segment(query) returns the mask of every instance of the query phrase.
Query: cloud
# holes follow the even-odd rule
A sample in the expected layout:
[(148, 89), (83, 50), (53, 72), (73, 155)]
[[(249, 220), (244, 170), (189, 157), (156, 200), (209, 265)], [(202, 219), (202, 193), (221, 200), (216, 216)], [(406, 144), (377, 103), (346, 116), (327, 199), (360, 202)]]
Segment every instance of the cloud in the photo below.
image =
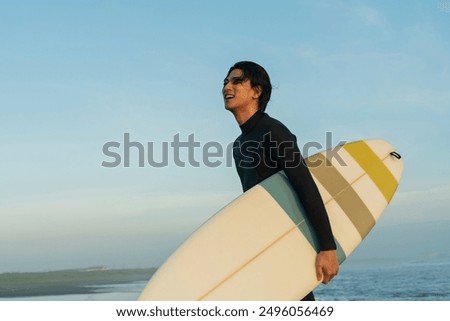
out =
[(396, 195), (396, 203), (400, 205), (405, 205), (422, 204), (425, 202), (446, 201), (450, 202), (450, 186), (440, 186), (434, 187), (429, 189), (423, 190), (410, 191), (400, 192)]
[(377, 27), (375, 28), (384, 29), (388, 26), (388, 23), (384, 15), (378, 10), (372, 7), (367, 6), (365, 5), (361, 5), (356, 7), (352, 9), (352, 13), (358, 17), (361, 21), (367, 25)]
[(178, 193), (162, 192), (158, 194), (143, 191), (136, 187), (124, 187), (122, 188), (99, 188), (62, 191), (58, 193), (38, 194), (31, 197), (19, 197), (2, 200), (0, 204), (0, 252), (8, 263), (1, 267), (2, 271), (66, 268), (102, 264), (112, 266), (147, 266), (158, 265), (190, 234), (218, 210), (238, 195), (226, 192), (197, 192), (189, 191)]
[(138, 234), (163, 233), (169, 229), (178, 230), (200, 224), (236, 196), (231, 193), (190, 192), (174, 194), (162, 193), (158, 195), (140, 191), (136, 188), (111, 189), (88, 189), (73, 191), (67, 191), (37, 196), (4, 200), (0, 208), (2, 224), (0, 228), (0, 239), (7, 241), (33, 239), (44, 237), (49, 238), (64, 238), (68, 236), (81, 235), (92, 237), (96, 236), (120, 234)]
[(448, 211), (450, 207), (450, 186), (441, 186), (428, 189), (402, 192), (400, 191), (396, 193), (391, 203), (386, 210), (386, 214), (383, 218), (383, 223), (380, 225), (391, 225), (432, 222), (445, 222), (450, 221), (450, 217)]

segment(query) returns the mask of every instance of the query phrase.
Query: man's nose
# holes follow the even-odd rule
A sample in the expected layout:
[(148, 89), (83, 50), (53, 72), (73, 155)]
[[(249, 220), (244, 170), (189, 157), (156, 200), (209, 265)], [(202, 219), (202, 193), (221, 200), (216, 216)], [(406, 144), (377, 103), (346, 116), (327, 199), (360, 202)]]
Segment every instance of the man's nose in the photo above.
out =
[(224, 84), (223, 88), (223, 92), (224, 92), (229, 89), (231, 89), (231, 82), (226, 82), (228, 83)]

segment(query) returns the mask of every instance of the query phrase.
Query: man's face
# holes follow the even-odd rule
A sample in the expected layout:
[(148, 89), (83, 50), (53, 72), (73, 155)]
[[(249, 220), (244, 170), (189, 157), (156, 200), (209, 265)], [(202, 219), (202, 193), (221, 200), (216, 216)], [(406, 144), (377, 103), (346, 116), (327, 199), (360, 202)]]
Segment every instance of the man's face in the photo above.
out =
[(234, 69), (224, 80), (224, 84), (222, 92), (224, 100), (225, 108), (228, 110), (232, 110), (240, 108), (244, 109), (258, 107), (258, 101), (259, 95), (258, 91), (252, 88), (250, 80), (243, 78), (243, 74), (242, 70), (238, 69)]

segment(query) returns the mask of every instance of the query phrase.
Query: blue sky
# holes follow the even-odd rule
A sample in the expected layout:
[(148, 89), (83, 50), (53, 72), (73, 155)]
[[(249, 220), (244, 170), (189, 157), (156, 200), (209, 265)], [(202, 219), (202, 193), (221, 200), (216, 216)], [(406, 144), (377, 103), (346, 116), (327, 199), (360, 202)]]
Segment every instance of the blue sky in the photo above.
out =
[(373, 255), (382, 256), (382, 248), (377, 246), (385, 228), (432, 222), (448, 228), (450, 201), (449, 143), (450, 85), (450, 13), (446, 1), (283, 1), (225, 1), (39, 1), (0, 1), (0, 139), (2, 143), (0, 162), (0, 272), (42, 270), (99, 265), (126, 267), (159, 265), (182, 240), (211, 215), (240, 193), (240, 183), (233, 167), (177, 167), (172, 162), (165, 168), (139, 167), (135, 153), (130, 168), (104, 168), (101, 163), (109, 160), (102, 152), (103, 144), (110, 141), (123, 142), (123, 133), (129, 133), (132, 141), (154, 142), (156, 159), (161, 153), (160, 145), (178, 133), (185, 142), (191, 133), (203, 145), (214, 140), (226, 146), (240, 133), (233, 116), (224, 110), (220, 92), (223, 78), (231, 65), (238, 60), (253, 60), (267, 68), (275, 87), (267, 112), (282, 121), (297, 135), (300, 145), (314, 140), (325, 146), (326, 132), (333, 132), (333, 143), (364, 138), (383, 138), (391, 142), (405, 158), (404, 177), (397, 195), (378, 226), (367, 241)]

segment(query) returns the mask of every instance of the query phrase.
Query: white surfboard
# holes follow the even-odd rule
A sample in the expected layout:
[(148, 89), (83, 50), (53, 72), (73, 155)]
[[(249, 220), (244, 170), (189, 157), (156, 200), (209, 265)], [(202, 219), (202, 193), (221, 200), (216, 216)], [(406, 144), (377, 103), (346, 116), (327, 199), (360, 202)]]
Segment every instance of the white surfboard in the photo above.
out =
[[(279, 172), (254, 187), (233, 201), (208, 220), (180, 246), (156, 272), (140, 296), (140, 300), (300, 300), (320, 283), (316, 278), (314, 263), (318, 248), (314, 232), (307, 219), (303, 209), (283, 172)], [(338, 248), (338, 257), (341, 264), (353, 252), (376, 223), (396, 191), (403, 169), (403, 162), (390, 144), (383, 140), (367, 140), (344, 144), (332, 153), (325, 151), (307, 158), (307, 162), (325, 204)]]

